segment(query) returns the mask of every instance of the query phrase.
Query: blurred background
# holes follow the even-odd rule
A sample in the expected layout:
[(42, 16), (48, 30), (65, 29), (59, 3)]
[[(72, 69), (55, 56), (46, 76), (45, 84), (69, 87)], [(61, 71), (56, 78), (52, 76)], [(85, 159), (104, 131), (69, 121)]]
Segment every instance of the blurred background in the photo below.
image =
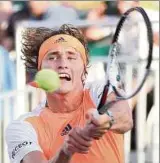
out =
[[(152, 22), (154, 37), (154, 48), (153, 52), (154, 58), (154, 64), (152, 67), (152, 73), (145, 87), (141, 92), (138, 99), (130, 101), (133, 110), (134, 124), (133, 130), (125, 135), (125, 163), (159, 163), (159, 1), (126, 1), (118, 0), (116, 1), (0, 1), (0, 163), (9, 163), (6, 144), (5, 143), (5, 130), (7, 126), (12, 120), (33, 109), (45, 99), (45, 94), (40, 90), (36, 90), (26, 85), (29, 81), (33, 80), (35, 73), (28, 73), (25, 69), (24, 64), (21, 59), (21, 32), (28, 27), (38, 27), (43, 26), (51, 28), (57, 27), (64, 23), (68, 23), (76, 25), (81, 30), (88, 41), (88, 45), (91, 62), (87, 79), (87, 82), (104, 79), (105, 63), (113, 35), (118, 21), (122, 13), (123, 13), (128, 9), (135, 6), (140, 6), (145, 9)], [(128, 76), (127, 81), (129, 84), (132, 80), (132, 67), (129, 67), (127, 72)], [(135, 37), (134, 34), (130, 34), (130, 38)]]

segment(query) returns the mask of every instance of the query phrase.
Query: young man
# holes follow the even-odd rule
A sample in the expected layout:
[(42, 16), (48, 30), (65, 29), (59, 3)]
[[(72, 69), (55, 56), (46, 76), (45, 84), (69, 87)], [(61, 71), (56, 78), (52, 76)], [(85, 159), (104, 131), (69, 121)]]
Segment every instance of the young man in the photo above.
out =
[[(123, 140), (123, 134), (132, 128), (132, 117), (131, 110), (126, 101), (117, 102), (113, 107), (109, 109), (110, 114), (105, 114), (96, 119), (93, 115), (99, 102), (99, 96), (102, 92), (103, 88), (103, 84), (99, 82), (99, 86), (95, 84), (89, 85), (85, 84), (85, 78), (87, 73), (86, 69), (88, 64), (88, 58), (87, 45), (83, 36), (78, 29), (70, 25), (62, 25), (58, 31), (45, 28), (39, 28), (35, 29), (31, 28), (26, 31), (23, 36), (23, 51), (25, 63), (28, 70), (34, 70), (38, 71), (45, 68), (52, 69), (58, 73), (61, 80), (61, 86), (58, 92), (52, 93), (47, 93), (47, 107), (40, 107), (32, 112), (21, 117), (8, 126), (6, 133), (6, 138), (8, 146), (8, 150), (11, 162), (16, 163), (96, 163), (124, 163)], [(114, 98), (114, 95), (111, 89), (107, 98), (110, 100)], [(112, 122), (114, 119), (114, 125)]]

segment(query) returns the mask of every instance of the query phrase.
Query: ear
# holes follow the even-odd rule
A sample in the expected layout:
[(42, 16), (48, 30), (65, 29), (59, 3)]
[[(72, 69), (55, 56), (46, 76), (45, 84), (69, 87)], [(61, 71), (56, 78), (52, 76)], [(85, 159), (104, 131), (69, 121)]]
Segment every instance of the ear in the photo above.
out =
[(82, 81), (83, 85), (85, 84), (86, 76), (85, 70), (84, 70), (81, 76)]
[(83, 82), (86, 78), (86, 75), (84, 71), (82, 74), (82, 80)]

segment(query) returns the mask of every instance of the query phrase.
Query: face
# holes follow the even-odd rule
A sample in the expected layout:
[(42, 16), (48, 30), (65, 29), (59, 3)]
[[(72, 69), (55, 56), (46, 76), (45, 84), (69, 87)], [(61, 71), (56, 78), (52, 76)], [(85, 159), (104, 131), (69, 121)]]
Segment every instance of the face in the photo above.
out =
[(65, 47), (61, 45), (57, 45), (47, 52), (47, 53), (42, 61), (41, 69), (46, 68), (52, 69), (58, 73), (60, 78), (61, 84), (61, 86), (58, 92), (59, 93), (65, 94), (70, 92), (74, 90), (81, 90), (83, 89), (82, 76), (84, 72), (84, 63), (79, 52), (77, 52), (74, 48), (70, 47)]

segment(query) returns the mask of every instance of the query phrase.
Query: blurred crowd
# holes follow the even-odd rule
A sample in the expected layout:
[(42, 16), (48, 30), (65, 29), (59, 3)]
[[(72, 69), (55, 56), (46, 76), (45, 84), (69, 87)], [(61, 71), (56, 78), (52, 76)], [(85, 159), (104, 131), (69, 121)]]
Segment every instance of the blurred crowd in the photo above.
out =
[[(71, 23), (76, 20), (85, 20), (96, 21), (108, 16), (119, 16), (129, 8), (138, 5), (138, 1), (125, 1), (120, 0), (116, 1), (83, 1), (85, 2), (79, 1), (0, 1), (0, 56), (5, 58), (5, 63), (10, 66), (16, 65), (15, 38), (16, 28), (18, 23), (22, 22), (24, 20), (28, 20), (39, 21), (48, 20), (54, 22), (65, 21)], [(91, 27), (81, 28), (81, 29), (85, 36), (88, 41), (88, 47), (90, 51), (90, 55), (106, 55), (109, 50), (109, 46), (105, 46), (110, 44), (112, 33), (110, 29), (106, 27), (89, 26)], [(6, 88), (6, 86), (4, 86), (7, 82), (4, 81), (1, 87), (0, 92), (2, 89), (14, 89), (15, 87), (10, 88)], [(0, 73), (3, 74), (3, 79), (6, 78), (6, 73)], [(14, 84), (16, 79), (16, 78), (10, 79)], [(16, 76), (16, 70), (13, 75)], [(14, 67), (12, 70), (16, 68)]]
[[(111, 16), (119, 17), (123, 13), (128, 9), (135, 6), (139, 6), (139, 1), (136, 0), (132, 1), (128, 1), (118, 0), (116, 1), (56, 1), (0, 1), (0, 92), (4, 92), (12, 90), (16, 88), (16, 61), (15, 40), (15, 36), (17, 24), (24, 20), (28, 20), (39, 21), (47, 20), (56, 22), (66, 20), (64, 21), (72, 24), (73, 21), (78, 20), (86, 20), (95, 21)], [(95, 26), (93, 26), (82, 28), (81, 29), (85, 36), (88, 41), (88, 46), (91, 56), (100, 55), (100, 56), (107, 55), (109, 50), (109, 47), (113, 33), (107, 26), (103, 27)], [(154, 31), (154, 43), (159, 47), (159, 27), (158, 30)], [(99, 73), (93, 72), (98, 75)]]
[[(119, 0), (117, 1), (102, 1), (98, 2), (92, 1), (79, 2), (77, 1), (63, 1), (59, 2), (53, 1), (11, 1), (1, 1), (0, 4), (0, 44), (9, 51), (14, 50), (15, 46), (15, 32), (16, 24), (24, 20), (36, 20), (34, 21), (50, 20), (56, 22), (63, 20), (70, 22), (78, 19), (95, 20), (99, 20), (106, 16), (114, 15), (115, 16), (120, 16), (125, 10), (129, 8), (137, 5), (139, 3), (136, 1), (128, 1), (130, 2), (124, 1)], [(102, 39), (106, 35), (104, 30), (96, 27), (91, 27), (83, 31), (87, 39), (91, 41), (98, 40)]]

